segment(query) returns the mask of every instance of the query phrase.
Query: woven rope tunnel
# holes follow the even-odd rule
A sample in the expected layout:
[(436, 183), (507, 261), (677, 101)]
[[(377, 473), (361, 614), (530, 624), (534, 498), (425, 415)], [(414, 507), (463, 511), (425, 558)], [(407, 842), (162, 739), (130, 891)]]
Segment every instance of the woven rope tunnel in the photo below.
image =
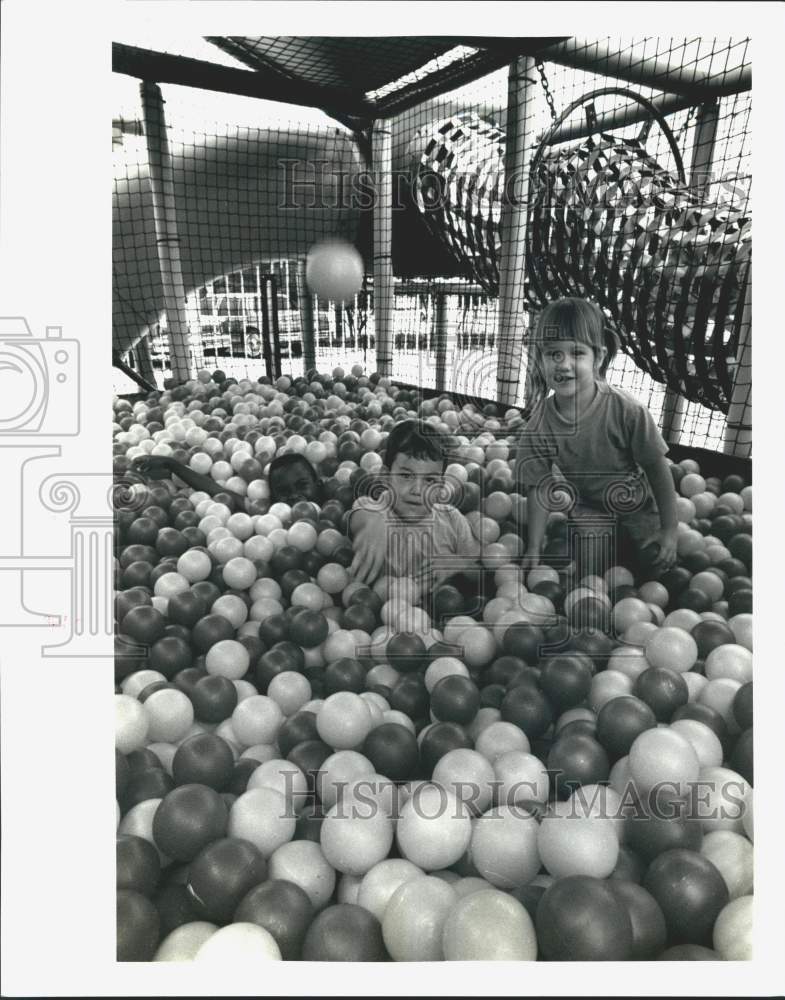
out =
[[(604, 308), (610, 330), (641, 369), (687, 399), (728, 412), (751, 250), (751, 212), (730, 194), (727, 201), (701, 199), (685, 184), (684, 179), (663, 169), (640, 141), (599, 134), (587, 137), (574, 147), (552, 150), (544, 140), (532, 160), (526, 262), (526, 298), (534, 312), (551, 299), (572, 295), (593, 298)], [(501, 196), (504, 189), (504, 132), (473, 113), (462, 113), (434, 123), (419, 132), (411, 144), (414, 201), (429, 226), (467, 272), (493, 294), (499, 290)]]

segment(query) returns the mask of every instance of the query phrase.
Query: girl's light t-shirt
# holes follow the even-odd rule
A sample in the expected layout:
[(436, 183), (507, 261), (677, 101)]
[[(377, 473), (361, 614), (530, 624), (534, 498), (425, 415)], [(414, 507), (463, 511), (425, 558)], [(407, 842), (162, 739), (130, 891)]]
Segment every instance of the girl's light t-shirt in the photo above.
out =
[(550, 476), (569, 485), (578, 503), (624, 518), (646, 511), (656, 510), (642, 468), (666, 454), (668, 447), (647, 408), (632, 396), (604, 382), (597, 382), (598, 392), (590, 405), (577, 421), (569, 419), (559, 412), (552, 396), (541, 401), (534, 409), (517, 442), (517, 477), (519, 482), (530, 489), (541, 487)]
[(378, 512), (386, 516), (382, 529), (387, 533), (386, 564), (387, 572), (398, 577), (411, 577), (424, 582), (442, 579), (462, 571), (475, 564), (480, 551), (480, 545), (464, 515), (454, 507), (444, 504), (436, 504), (425, 518), (415, 521), (398, 519), (392, 512), (388, 498), (384, 494), (377, 498), (366, 496), (356, 499), (352, 509)]

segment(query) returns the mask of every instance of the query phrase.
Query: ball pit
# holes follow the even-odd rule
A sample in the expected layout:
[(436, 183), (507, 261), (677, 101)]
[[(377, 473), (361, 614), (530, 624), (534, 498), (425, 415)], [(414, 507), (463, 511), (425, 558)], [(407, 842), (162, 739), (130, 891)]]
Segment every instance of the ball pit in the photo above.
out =
[[(245, 501), (186, 488), (178, 478), (135, 487), (134, 511), (118, 512), (116, 531), (116, 740), (118, 871), (118, 959), (140, 961), (620, 960), (749, 958), (752, 898), (752, 488), (741, 476), (711, 477), (689, 458), (672, 465), (680, 524), (675, 565), (663, 575), (640, 575), (623, 564), (579, 577), (558, 557), (567, 517), (552, 513), (544, 556), (535, 568), (526, 564), (526, 500), (516, 489), (513, 466), (520, 414), (448, 399), (431, 400), (356, 369), (293, 379), (232, 380), (209, 372), (130, 406), (115, 399), (115, 469), (124, 475), (142, 453), (173, 454)], [(355, 581), (346, 516), (362, 477), (382, 470), (385, 441), (395, 422), (419, 416), (450, 436), (456, 452), (445, 473), (480, 549), (483, 587), (468, 598), (451, 580), (430, 591), (409, 578)], [(266, 476), (270, 460), (288, 452), (300, 453), (324, 481), (319, 502), (274, 503)], [(688, 792), (703, 781), (711, 785), (706, 816)]]

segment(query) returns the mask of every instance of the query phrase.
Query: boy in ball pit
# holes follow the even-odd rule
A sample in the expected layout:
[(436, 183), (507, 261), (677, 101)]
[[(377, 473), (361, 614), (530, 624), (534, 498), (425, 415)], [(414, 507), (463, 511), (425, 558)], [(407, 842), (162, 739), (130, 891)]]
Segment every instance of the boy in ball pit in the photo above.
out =
[(638, 574), (651, 576), (667, 569), (675, 562), (677, 533), (676, 492), (665, 454), (668, 448), (647, 408), (632, 396), (608, 384), (604, 376), (616, 345), (605, 334), (603, 313), (597, 305), (584, 299), (568, 297), (549, 303), (540, 314), (534, 334), (534, 370), (531, 382), (541, 395), (518, 439), (516, 454), (516, 477), (528, 493), (528, 539), (526, 563), (537, 566), (543, 552), (549, 511), (560, 490), (570, 502), (568, 529), (575, 540), (578, 576), (606, 571), (609, 562), (629, 564)]
[(445, 502), (449, 494), (444, 481), (444, 472), (449, 458), (449, 439), (434, 428), (414, 420), (406, 420), (394, 426), (386, 443), (386, 471), (375, 479), (368, 495), (357, 497), (350, 514), (349, 527), (355, 554), (349, 573), (358, 581), (371, 585), (385, 572), (391, 576), (412, 578), (421, 585), (424, 593), (431, 591), (434, 585), (449, 580), (468, 599), (477, 596), (482, 583), (478, 562), (480, 546), (463, 514)]

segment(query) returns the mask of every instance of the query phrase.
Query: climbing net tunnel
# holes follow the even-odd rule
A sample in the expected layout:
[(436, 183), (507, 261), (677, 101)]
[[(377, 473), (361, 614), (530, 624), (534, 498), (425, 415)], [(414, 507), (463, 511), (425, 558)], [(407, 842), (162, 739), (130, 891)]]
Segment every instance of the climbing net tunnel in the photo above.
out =
[[(649, 38), (627, 44), (563, 39), (362, 39), (211, 38), (202, 41), (201, 59), (114, 45), (118, 106), (114, 126), (114, 344), (116, 360), (151, 383), (212, 366), (238, 377), (266, 370), (298, 375), (313, 366), (360, 363), (423, 389), (526, 408), (535, 401), (527, 373), (527, 336), (544, 303), (569, 294), (596, 300), (619, 349), (607, 378), (645, 401), (671, 444), (751, 456), (751, 68), (748, 42)], [(350, 304), (321, 301), (304, 284), (305, 257), (312, 244), (330, 236), (351, 240), (364, 256), (366, 275), (362, 290)], [(365, 90), (349, 101), (344, 69), (348, 59)]]

